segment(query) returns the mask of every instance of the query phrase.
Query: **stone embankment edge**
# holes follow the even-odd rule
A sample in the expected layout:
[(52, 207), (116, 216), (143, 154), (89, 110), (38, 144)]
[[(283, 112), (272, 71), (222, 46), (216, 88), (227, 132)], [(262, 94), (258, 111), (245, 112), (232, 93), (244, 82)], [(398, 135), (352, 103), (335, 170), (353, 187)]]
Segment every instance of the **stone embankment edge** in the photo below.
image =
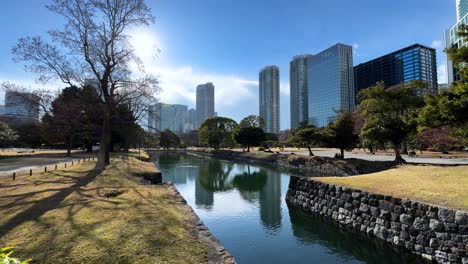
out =
[[(192, 208), (183, 197), (177, 189), (172, 183), (167, 183), (168, 188), (171, 188), (179, 200), (184, 206), (187, 213), (189, 217), (189, 222), (194, 228), (193, 232), (198, 238), (207, 248), (207, 263), (214, 264), (222, 263), (225, 264), (236, 264), (234, 257), (227, 251), (210, 231), (204, 224)], [(159, 169), (155, 166), (155, 172), (161, 173)]]
[[(288, 156), (281, 157), (282, 159), (274, 157), (275, 158), (261, 158), (245, 156), (241, 156), (243, 152), (225, 151), (225, 153), (216, 153), (201, 151), (187, 150), (186, 152), (187, 154), (199, 157), (211, 157), (223, 160), (235, 161), (251, 163), (256, 164), (268, 164), (281, 167), (285, 169), (300, 169), (305, 173), (309, 173), (310, 176), (310, 170), (314, 170), (317, 175), (316, 176), (324, 175), (325, 174), (329, 176), (347, 176), (360, 174), (357, 170), (353, 168), (348, 168), (349, 171), (346, 171), (328, 162), (320, 162), (321, 157), (313, 157), (318, 158), (317, 163), (307, 164), (292, 164), (288, 162)], [(303, 156), (297, 155), (298, 158), (308, 159), (308, 156)]]
[(421, 256), (424, 260), (442, 263), (468, 263), (468, 258), (466, 254), (468, 250), (468, 212), (461, 210), (454, 210), (405, 199), (398, 198), (332, 184), (323, 183), (314, 179), (291, 176), (286, 199), (287, 203), (301, 208), (305, 211), (321, 215), (343, 226), (354, 230), (370, 237), (381, 239), (396, 247), (405, 249), (412, 253)]

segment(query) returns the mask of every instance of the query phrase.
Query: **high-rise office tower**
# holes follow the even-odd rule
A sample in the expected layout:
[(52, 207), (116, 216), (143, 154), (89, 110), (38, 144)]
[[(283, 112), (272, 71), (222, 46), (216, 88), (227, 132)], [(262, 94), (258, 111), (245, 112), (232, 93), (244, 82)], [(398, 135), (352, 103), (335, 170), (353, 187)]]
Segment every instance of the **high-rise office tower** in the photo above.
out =
[(170, 104), (158, 103), (151, 106), (149, 110), (148, 117), (148, 123), (150, 131), (154, 132), (161, 131), (168, 129), (177, 134), (184, 133), (185, 131), (185, 125), (187, 121), (187, 105)]
[(279, 80), (279, 66), (266, 66), (260, 70), (259, 75), (259, 116), (263, 118), (265, 123), (264, 131), (270, 133), (278, 133), (280, 129), (280, 100), (279, 95), (280, 91)]
[(457, 21), (458, 21), (465, 16), (468, 12), (468, 0), (456, 0), (456, 5)]
[(6, 116), (10, 116), (15, 118), (24, 119), (31, 119), (38, 120), (40, 112), (40, 97), (32, 93), (22, 92), (16, 92), (6, 91), (5, 96), (5, 104), (3, 110), (3, 114)]
[(427, 92), (436, 93), (438, 88), (437, 79), (437, 72), (436, 53), (435, 49), (418, 44), (410, 46), (361, 64), (354, 67), (355, 83), (355, 94), (357, 95), (361, 90), (373, 86), (378, 82), (383, 81), (386, 88), (403, 84), (413, 80), (418, 80), (427, 84)]
[(187, 123), (189, 124), (190, 130), (195, 130), (197, 127), (197, 113), (195, 109), (190, 109), (188, 112), (188, 118)]
[[(468, 25), (468, 0), (457, 0), (456, 2), (457, 22), (454, 26), (449, 29), (445, 31), (445, 48), (452, 48), (452, 47), (456, 48), (464, 46), (468, 46), (468, 42), (464, 41), (464, 39), (456, 35), (461, 24)], [(447, 71), (447, 83), (450, 88), (451, 83), (460, 79), (456, 68), (452, 61), (447, 57), (446, 63)]]
[(213, 83), (209, 82), (209, 83), (198, 85), (196, 89), (196, 102), (197, 120), (197, 124), (196, 129), (207, 119), (211, 117), (215, 116), (215, 100), (214, 91), (215, 87), (214, 87)]
[(297, 128), (302, 121), (308, 122), (308, 81), (307, 60), (313, 55), (301, 55), (293, 57), (290, 63), (290, 115), (291, 129)]
[(348, 111), (353, 111), (355, 103), (354, 90), (353, 57), (352, 47), (344, 44), (337, 44), (319, 53), (308, 58), (308, 96), (309, 124), (318, 127), (322, 127), (335, 120), (337, 116), (337, 112), (341, 110)]

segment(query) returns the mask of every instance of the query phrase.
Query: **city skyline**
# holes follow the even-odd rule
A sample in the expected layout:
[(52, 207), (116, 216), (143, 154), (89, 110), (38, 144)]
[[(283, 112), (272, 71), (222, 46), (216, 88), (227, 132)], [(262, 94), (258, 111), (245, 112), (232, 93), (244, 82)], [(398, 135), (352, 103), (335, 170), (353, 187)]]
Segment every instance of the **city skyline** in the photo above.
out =
[[(258, 89), (257, 72), (263, 65), (274, 64), (279, 66), (281, 74), (281, 131), (290, 127), (289, 64), (292, 57), (301, 54), (313, 54), (339, 42), (353, 46), (355, 65), (372, 59), (409, 45), (416, 43), (436, 48), (440, 82), (445, 79), (445, 57), (443, 53), (443, 32), (456, 23), (455, 0), (445, 1), (428, 1), (416, 0), (409, 3), (402, 1), (379, 3), (367, 1), (356, 3), (344, 3), (340, 1), (310, 3), (303, 1), (288, 3), (273, 1), (267, 6), (246, 1), (219, 4), (208, 0), (202, 11), (189, 1), (163, 1), (150, 4), (158, 22), (149, 29), (140, 30), (134, 33), (135, 48), (147, 66), (146, 70), (159, 75), (163, 89), (160, 100), (169, 103), (195, 106), (195, 89), (197, 84), (212, 81), (216, 87), (216, 109), (220, 116), (230, 117), (238, 121), (249, 114), (258, 112)], [(12, 19), (11, 14), (15, 14), (16, 28), (5, 28), (4, 40), (1, 44), (0, 54), (5, 60), (0, 61), (0, 81), (12, 81), (31, 87), (37, 87), (31, 74), (24, 72), (22, 65), (13, 63), (11, 59), (11, 48), (21, 36), (40, 33), (57, 27), (57, 17), (48, 13), (44, 5), (50, 2), (44, 0), (32, 1), (20, 0), (19, 3), (5, 3), (0, 13), (0, 22), (6, 23)], [(331, 7), (338, 4), (343, 5), (333, 17), (327, 18), (327, 13), (333, 11)], [(279, 30), (266, 30), (259, 32), (253, 28), (268, 25)], [(252, 16), (260, 10), (270, 11), (260, 18)], [(233, 36), (253, 40), (242, 43), (233, 40)], [(312, 10), (318, 14), (312, 17), (300, 15)], [(350, 20), (354, 23), (350, 29), (340, 26)], [(63, 84), (48, 84), (53, 89), (64, 88)], [(157, 47), (162, 51), (158, 56), (152, 55)], [(33, 14), (39, 15), (45, 19), (35, 20)], [(280, 16), (285, 18), (280, 21), (274, 19)], [(250, 17), (249, 22), (243, 21), (246, 16)], [(221, 10), (233, 10), (228, 14)], [(394, 39), (396, 33), (400, 38)], [(223, 21), (217, 24), (212, 21)], [(183, 18), (178, 13), (185, 14)]]

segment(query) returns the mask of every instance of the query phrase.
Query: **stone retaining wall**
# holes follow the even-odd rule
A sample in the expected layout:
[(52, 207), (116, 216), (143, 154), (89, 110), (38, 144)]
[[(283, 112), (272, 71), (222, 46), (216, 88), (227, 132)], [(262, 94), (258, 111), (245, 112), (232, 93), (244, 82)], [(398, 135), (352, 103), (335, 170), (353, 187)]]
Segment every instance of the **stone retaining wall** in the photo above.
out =
[(419, 255), (424, 259), (441, 263), (468, 263), (468, 213), (430, 205), (414, 201), (376, 194), (340, 186), (323, 183), (309, 178), (303, 178), (291, 176), (286, 199), (289, 204), (302, 207), (306, 211), (319, 214), (330, 218), (342, 225), (366, 234), (371, 237), (376, 237), (401, 248), (405, 248), (415, 254)]

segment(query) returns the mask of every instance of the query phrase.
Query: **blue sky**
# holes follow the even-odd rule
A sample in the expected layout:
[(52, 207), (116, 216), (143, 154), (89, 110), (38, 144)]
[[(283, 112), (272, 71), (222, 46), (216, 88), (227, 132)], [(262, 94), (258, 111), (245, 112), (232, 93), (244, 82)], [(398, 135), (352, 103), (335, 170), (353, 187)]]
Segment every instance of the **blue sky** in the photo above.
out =
[[(163, 92), (159, 96), (163, 102), (188, 104), (190, 108), (194, 106), (196, 84), (212, 81), (216, 88), (216, 111), (221, 115), (239, 120), (250, 114), (258, 114), (258, 70), (266, 65), (273, 64), (280, 66), (281, 91), (281, 129), (289, 128), (289, 61), (295, 55), (307, 53), (314, 54), (338, 42), (354, 46), (354, 65), (415, 43), (437, 48), (440, 83), (445, 81), (445, 56), (442, 51), (444, 30), (456, 23), (455, 0), (288, 0), (196, 0), (146, 0), (157, 20), (155, 24), (148, 28), (131, 31), (134, 45), (146, 65), (146, 70), (160, 77)], [(62, 21), (56, 15), (49, 13), (45, 6), (49, 0), (4, 0), (0, 7), (1, 36), (0, 41), (0, 81), (12, 81), (33, 88), (41, 85), (34, 83), (35, 77), (23, 70), (23, 65), (12, 62), (11, 49), (19, 37), (31, 35), (45, 35), (48, 29), (60, 28)], [(60, 88), (61, 84), (52, 83), (47, 87)], [(159, 55), (153, 56), (159, 48)]]

